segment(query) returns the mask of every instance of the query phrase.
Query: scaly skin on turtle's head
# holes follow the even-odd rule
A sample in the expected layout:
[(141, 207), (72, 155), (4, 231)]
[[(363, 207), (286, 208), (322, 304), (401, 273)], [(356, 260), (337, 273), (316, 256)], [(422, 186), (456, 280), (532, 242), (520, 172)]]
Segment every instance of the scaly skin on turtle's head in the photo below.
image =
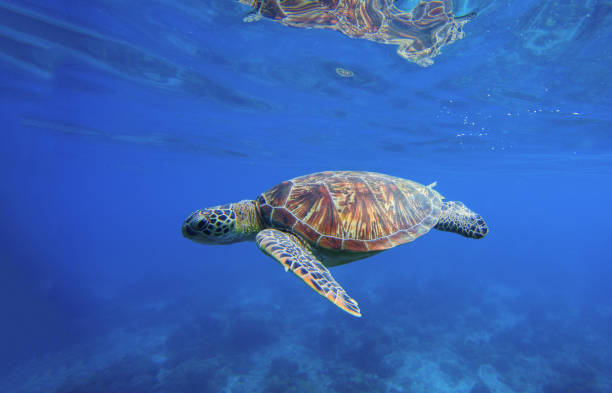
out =
[(456, 233), (469, 238), (480, 239), (487, 235), (489, 231), (488, 227), (482, 216), (472, 211), (461, 202), (454, 201), (444, 202), (442, 209), (442, 215), (435, 228), (439, 230)]
[(257, 214), (255, 205), (252, 201), (246, 200), (236, 203), (217, 206), (193, 212), (184, 222), (182, 226), (182, 232), (183, 236), (196, 242), (207, 244), (229, 244), (249, 240), (253, 240), (257, 232), (261, 229)]

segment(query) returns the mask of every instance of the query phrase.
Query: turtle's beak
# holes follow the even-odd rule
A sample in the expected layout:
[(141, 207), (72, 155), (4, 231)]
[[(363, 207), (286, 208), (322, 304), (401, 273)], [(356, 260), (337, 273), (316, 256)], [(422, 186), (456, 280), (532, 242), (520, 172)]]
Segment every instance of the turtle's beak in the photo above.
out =
[(197, 236), (197, 233), (192, 230), (187, 224), (183, 224), (182, 229), (182, 235), (187, 238), (189, 238)]
[(200, 209), (190, 215), (184, 222), (182, 226), (182, 233), (184, 237), (192, 239), (196, 237), (201, 236), (201, 231), (207, 224), (206, 216)]

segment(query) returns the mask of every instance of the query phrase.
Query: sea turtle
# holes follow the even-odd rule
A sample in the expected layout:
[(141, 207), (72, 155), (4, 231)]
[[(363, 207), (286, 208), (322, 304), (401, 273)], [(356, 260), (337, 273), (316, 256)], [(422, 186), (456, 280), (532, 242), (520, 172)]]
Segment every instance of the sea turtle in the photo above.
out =
[(444, 202), (442, 196), (434, 189), (435, 183), (427, 186), (408, 180), (379, 173), (354, 171), (328, 171), (298, 177), (281, 183), (261, 194), (257, 198), (195, 211), (183, 222), (182, 231), (184, 237), (205, 244), (225, 244), (255, 240), (260, 249), (294, 273), (313, 289), (345, 311), (355, 316), (361, 316), (358, 305), (335, 280), (327, 268), (372, 256), (380, 252), (414, 240), (434, 228), (477, 239), (485, 236), (489, 230), (482, 217), (469, 209), (461, 202)]
[(475, 12), (462, 16), (454, 17), (452, 0), (435, 0), (419, 1), (411, 11), (404, 11), (397, 7), (397, 0), (238, 0), (242, 3), (250, 6), (254, 9), (243, 21), (248, 22), (258, 21), (264, 17), (288, 26), (303, 28), (317, 28), (335, 30), (353, 38), (361, 38), (381, 43), (398, 45), (397, 53), (402, 57), (421, 66), (428, 66), (434, 63), (432, 58), (438, 55), (441, 47), (463, 38), (463, 25), (475, 17)]

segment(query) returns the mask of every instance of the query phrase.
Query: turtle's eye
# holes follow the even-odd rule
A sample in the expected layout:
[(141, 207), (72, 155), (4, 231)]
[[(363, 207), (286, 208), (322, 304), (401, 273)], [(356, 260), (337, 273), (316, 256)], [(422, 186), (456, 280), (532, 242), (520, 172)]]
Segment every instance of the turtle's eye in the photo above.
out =
[(185, 223), (191, 230), (196, 231), (202, 231), (208, 224), (208, 220), (207, 215), (203, 214), (201, 211), (197, 211), (188, 217)]

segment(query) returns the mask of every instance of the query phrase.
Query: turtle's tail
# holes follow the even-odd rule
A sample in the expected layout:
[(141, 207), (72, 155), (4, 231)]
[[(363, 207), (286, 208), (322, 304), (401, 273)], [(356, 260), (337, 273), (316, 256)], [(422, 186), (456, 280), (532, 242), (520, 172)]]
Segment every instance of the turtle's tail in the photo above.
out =
[(479, 239), (485, 236), (488, 232), (488, 226), (482, 217), (469, 209), (463, 203), (454, 201), (444, 202), (442, 209), (442, 215), (435, 227), (436, 229), (444, 231), (453, 232), (469, 238)]

